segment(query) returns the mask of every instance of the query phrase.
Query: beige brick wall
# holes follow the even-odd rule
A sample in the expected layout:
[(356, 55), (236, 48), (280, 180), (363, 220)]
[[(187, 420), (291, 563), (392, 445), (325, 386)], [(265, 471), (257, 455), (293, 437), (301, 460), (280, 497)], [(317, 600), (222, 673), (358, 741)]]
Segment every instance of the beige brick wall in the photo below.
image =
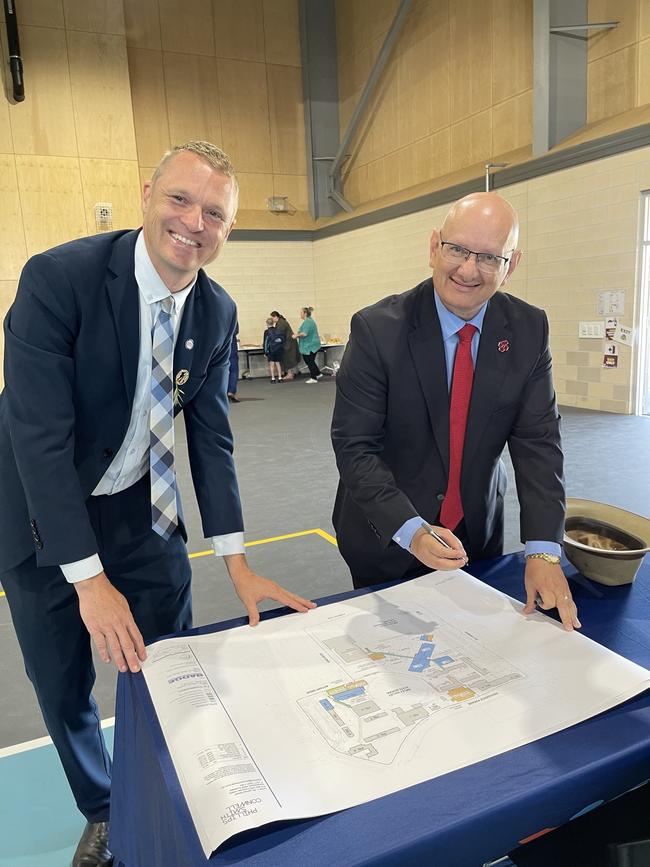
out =
[[(626, 289), (625, 314), (618, 319), (626, 326), (634, 326), (639, 211), (641, 192), (650, 188), (650, 147), (569, 169), (500, 190), (518, 209), (521, 220), (520, 244), (525, 256), (507, 287), (510, 292), (548, 311), (557, 393), (561, 404), (627, 414), (632, 410), (633, 384), (633, 349), (621, 345), (617, 369), (602, 369), (603, 341), (578, 338), (578, 321), (599, 319), (596, 308), (599, 290)], [(347, 338), (351, 313), (389, 294), (406, 290), (428, 275), (428, 240), (432, 227), (440, 225), (447, 207), (439, 207), (313, 243), (316, 304), (320, 328)]]
[[(296, 330), (299, 323), (299, 308), (307, 306), (317, 307), (315, 296), (312, 245), (311, 241), (299, 242), (253, 242), (237, 241), (228, 243), (219, 258), (207, 268), (207, 273), (224, 287), (234, 299), (238, 306), (240, 329), (240, 344), (260, 344), (269, 312), (275, 309), (282, 313)], [(318, 310), (313, 316), (318, 322)]]

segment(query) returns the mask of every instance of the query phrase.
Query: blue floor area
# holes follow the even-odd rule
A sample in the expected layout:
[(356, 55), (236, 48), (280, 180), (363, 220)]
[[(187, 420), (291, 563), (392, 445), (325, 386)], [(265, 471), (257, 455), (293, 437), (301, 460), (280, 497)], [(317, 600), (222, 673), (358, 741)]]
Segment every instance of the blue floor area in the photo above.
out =
[[(69, 867), (85, 822), (75, 805), (53, 746), (50, 744), (0, 759), (0, 867)], [(109, 751), (113, 749), (113, 727), (103, 729)]]

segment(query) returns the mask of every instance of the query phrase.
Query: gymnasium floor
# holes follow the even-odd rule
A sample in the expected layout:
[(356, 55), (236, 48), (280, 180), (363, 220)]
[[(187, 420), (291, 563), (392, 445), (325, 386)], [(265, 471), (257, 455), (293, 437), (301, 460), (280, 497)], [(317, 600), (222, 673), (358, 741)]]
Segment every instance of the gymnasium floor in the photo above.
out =
[[(293, 382), (271, 385), (266, 379), (240, 383), (241, 403), (232, 407), (231, 415), (236, 445), (236, 458), (246, 522), (249, 560), (254, 569), (302, 594), (314, 598), (350, 589), (349, 574), (332, 540), (331, 511), (337, 478), (328, 436), (335, 382), (325, 379), (315, 385), (306, 385), (302, 377)], [(25, 676), (4, 596), (0, 596), (0, 693), (3, 697), (0, 721), (0, 867), (68, 867), (83, 823), (69, 794), (52, 746), (42, 739), (46, 735), (30, 685)], [(564, 408), (562, 412), (568, 495), (605, 501), (643, 514), (650, 514), (650, 419), (621, 416)], [(194, 581), (194, 609), (196, 625), (227, 619), (243, 613), (222, 564), (213, 557), (202, 537), (186, 459), (183, 423), (177, 427), (179, 478), (190, 535), (188, 547), (192, 557)], [(115, 676), (112, 668), (99, 663), (96, 695), (111, 740)], [(511, 481), (506, 504), (506, 552), (520, 549), (516, 497), (511, 468), (506, 460)]]

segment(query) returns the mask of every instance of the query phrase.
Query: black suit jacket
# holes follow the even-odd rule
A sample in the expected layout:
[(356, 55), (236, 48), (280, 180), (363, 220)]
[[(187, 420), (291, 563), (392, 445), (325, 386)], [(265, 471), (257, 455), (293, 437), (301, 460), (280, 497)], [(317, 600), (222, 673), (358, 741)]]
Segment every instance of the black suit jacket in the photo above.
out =
[[(0, 572), (13, 567), (35, 552), (40, 567), (82, 560), (98, 550), (85, 503), (121, 446), (129, 424), (136, 382), (140, 337), (139, 293), (134, 273), (134, 253), (137, 231), (108, 233), (74, 241), (31, 258), (23, 270), (15, 300), (5, 320), (5, 388), (0, 397)], [(223, 289), (201, 272), (185, 303), (174, 359), (174, 371), (187, 370), (190, 378), (182, 387), (182, 410), (184, 414), (193, 480), (206, 537), (244, 529), (233, 459), (226, 390), (230, 346), (236, 323), (236, 305)]]
[[(442, 335), (430, 278), (404, 294), (391, 296), (357, 313), (352, 319), (350, 339), (337, 378), (337, 393), (331, 435), (340, 476), (333, 518), (340, 549), (358, 584), (400, 578), (418, 562), (391, 539), (406, 520), (418, 515), (435, 524), (447, 486), (449, 457), (449, 397)], [(521, 507), (521, 540), (562, 541), (564, 516), (563, 461), (548, 342), (548, 321), (543, 311), (500, 291), (489, 301), (480, 338), (463, 455), (461, 485), (469, 558), (491, 557), (502, 552), (505, 473), (500, 457), (507, 442), (514, 466)]]

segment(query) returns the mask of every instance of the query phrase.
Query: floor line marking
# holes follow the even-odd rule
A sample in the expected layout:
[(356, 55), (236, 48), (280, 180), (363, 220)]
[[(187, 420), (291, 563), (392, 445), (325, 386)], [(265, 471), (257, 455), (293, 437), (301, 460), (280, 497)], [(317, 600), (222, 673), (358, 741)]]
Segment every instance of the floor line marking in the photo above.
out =
[[(312, 535), (320, 535), (332, 542), (332, 537), (330, 537), (323, 531), (315, 527), (314, 529), (306, 530), (253, 541), (245, 543), (245, 547), (251, 547), (279, 541), (287, 540)], [(190, 559), (212, 555), (214, 555), (214, 551), (210, 548), (209, 550), (196, 552), (189, 555)]]
[[(0, 759), (16, 754), (53, 744), (50, 736), (46, 736), (21, 743), (6, 747), (0, 749)], [(111, 717), (101, 721), (101, 725), (102, 729), (114, 726), (115, 718)]]
[[(245, 543), (245, 547), (250, 547), (312, 535), (317, 535), (334, 545), (337, 546), (336, 539), (330, 534), (319, 528), (316, 528), (308, 530), (300, 531)], [(194, 559), (205, 556), (214, 555), (214, 551), (210, 549), (189, 554), (189, 559)], [(0, 597), (5, 597), (5, 592), (0, 589)]]
[(336, 538), (327, 532), (319, 528), (313, 531), (322, 538), (324, 539), (334, 546), (338, 547), (338, 544)]

